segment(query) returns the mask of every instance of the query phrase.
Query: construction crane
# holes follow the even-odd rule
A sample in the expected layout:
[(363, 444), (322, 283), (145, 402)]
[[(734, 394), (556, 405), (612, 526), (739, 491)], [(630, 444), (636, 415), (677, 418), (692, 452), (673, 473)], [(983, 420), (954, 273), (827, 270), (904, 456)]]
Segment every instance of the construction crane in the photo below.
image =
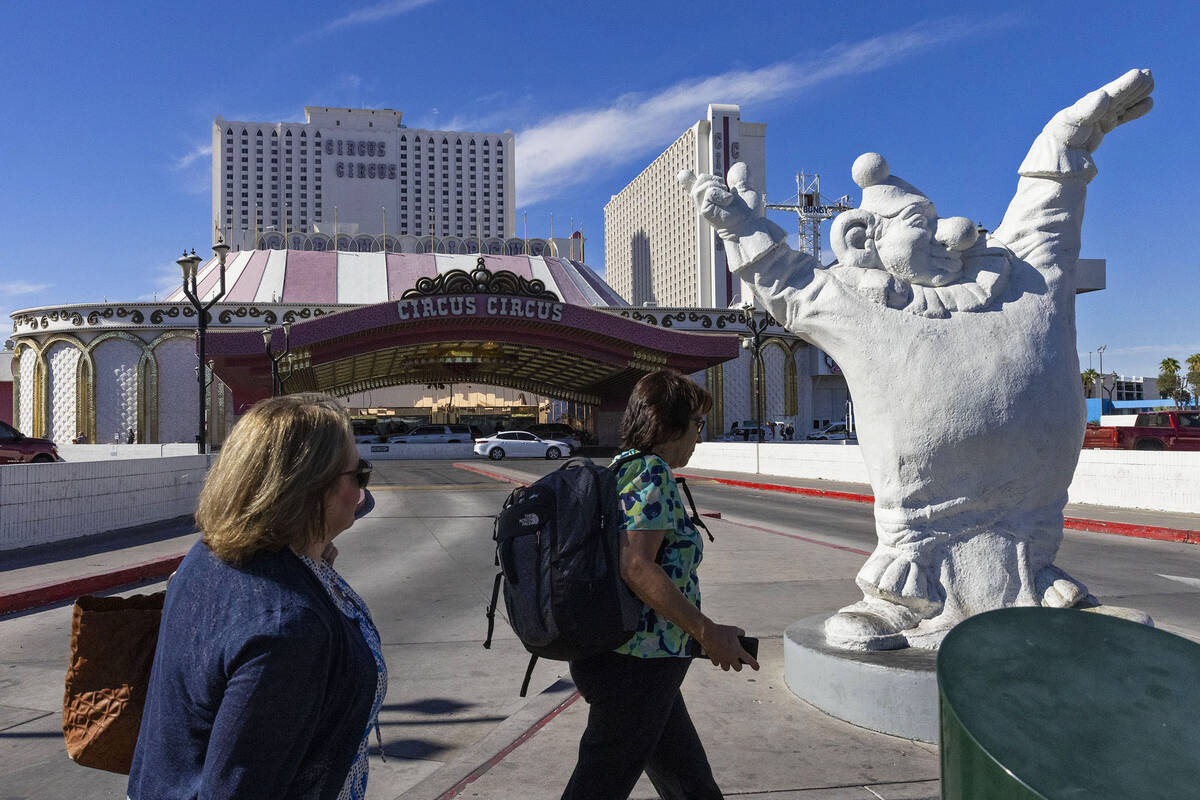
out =
[(834, 204), (822, 205), (820, 190), (820, 176), (816, 174), (810, 175), (802, 172), (796, 174), (797, 194), (784, 204), (765, 204), (766, 209), (795, 212), (798, 218), (799, 250), (812, 254), (821, 264), (821, 245), (820, 222), (852, 208), (850, 195), (843, 195)]

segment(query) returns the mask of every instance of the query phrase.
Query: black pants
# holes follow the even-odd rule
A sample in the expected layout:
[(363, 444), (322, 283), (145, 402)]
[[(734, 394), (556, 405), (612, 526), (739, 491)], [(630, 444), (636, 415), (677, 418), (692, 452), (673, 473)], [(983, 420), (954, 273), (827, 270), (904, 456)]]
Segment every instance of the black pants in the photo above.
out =
[(645, 659), (611, 652), (571, 662), (569, 670), (580, 692), (590, 706), (587, 726), (580, 743), (578, 761), (562, 800), (626, 800), (644, 770), (664, 800), (719, 800), (723, 797), (714, 780), (703, 748), (679, 690), (692, 659), (674, 657)]

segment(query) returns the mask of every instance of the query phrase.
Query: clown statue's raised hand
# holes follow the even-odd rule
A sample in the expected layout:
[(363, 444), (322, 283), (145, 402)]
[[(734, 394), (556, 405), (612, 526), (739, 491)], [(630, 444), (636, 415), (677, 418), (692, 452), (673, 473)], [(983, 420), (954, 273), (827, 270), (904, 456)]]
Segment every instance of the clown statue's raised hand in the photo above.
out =
[(853, 649), (936, 647), (952, 625), (975, 613), (1006, 606), (1070, 607), (1090, 599), (1086, 588), (1053, 564), (1062, 538), (1064, 504), (1081, 447), (1085, 416), (1075, 339), (1074, 296), (1086, 186), (1097, 172), (1091, 156), (1109, 130), (1150, 110), (1153, 81), (1149, 71), (1133, 70), (1052, 117), (1020, 166), (1018, 188), (1000, 226), (983, 241), (967, 217), (940, 217), (930, 199), (894, 174), (882, 156), (870, 152), (856, 159), (851, 174), (864, 193), (861, 207), (837, 216), (830, 236), (837, 263), (827, 268), (786, 246), (786, 232), (762, 216), (761, 198), (751, 189), (744, 164), (735, 164), (728, 172), (729, 190), (717, 176), (680, 174), (702, 214), (723, 239), (729, 265), (775, 318), (837, 359), (855, 403), (859, 442), (874, 492), (878, 544), (856, 577), (865, 599), (831, 616), (824, 626), (830, 644)]

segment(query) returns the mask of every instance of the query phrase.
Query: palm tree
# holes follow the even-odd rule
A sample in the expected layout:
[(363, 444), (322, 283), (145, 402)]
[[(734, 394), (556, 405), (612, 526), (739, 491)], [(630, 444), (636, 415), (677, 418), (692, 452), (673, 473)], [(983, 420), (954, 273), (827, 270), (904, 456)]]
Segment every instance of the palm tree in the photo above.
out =
[(1194, 402), (1200, 403), (1200, 353), (1196, 353), (1186, 359), (1188, 367), (1187, 381), (1191, 384), (1193, 391), (1192, 393)]
[(1100, 376), (1096, 370), (1089, 368), (1081, 373), (1081, 378), (1086, 397), (1092, 397), (1092, 390)]
[(1180, 368), (1179, 362), (1170, 356), (1160, 361), (1160, 372), (1157, 383), (1160, 397), (1173, 399), (1177, 407), (1179, 404), (1179, 392), (1181, 385), (1178, 373)]

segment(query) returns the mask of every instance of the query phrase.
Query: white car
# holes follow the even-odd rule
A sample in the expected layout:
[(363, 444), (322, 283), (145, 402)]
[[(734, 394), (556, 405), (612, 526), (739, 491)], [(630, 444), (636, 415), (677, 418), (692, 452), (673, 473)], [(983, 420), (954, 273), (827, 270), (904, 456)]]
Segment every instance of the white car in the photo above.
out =
[(570, 445), (560, 440), (544, 439), (526, 431), (502, 431), (490, 437), (475, 440), (474, 454), (494, 460), (501, 460), (507, 456), (518, 457), (540, 457), (553, 460), (572, 453)]
[(817, 431), (807, 434), (806, 439), (811, 441), (814, 440), (820, 441), (843, 440), (849, 439), (856, 440), (856, 433), (853, 431), (848, 431), (846, 423), (842, 421), (840, 422), (835, 422)]

